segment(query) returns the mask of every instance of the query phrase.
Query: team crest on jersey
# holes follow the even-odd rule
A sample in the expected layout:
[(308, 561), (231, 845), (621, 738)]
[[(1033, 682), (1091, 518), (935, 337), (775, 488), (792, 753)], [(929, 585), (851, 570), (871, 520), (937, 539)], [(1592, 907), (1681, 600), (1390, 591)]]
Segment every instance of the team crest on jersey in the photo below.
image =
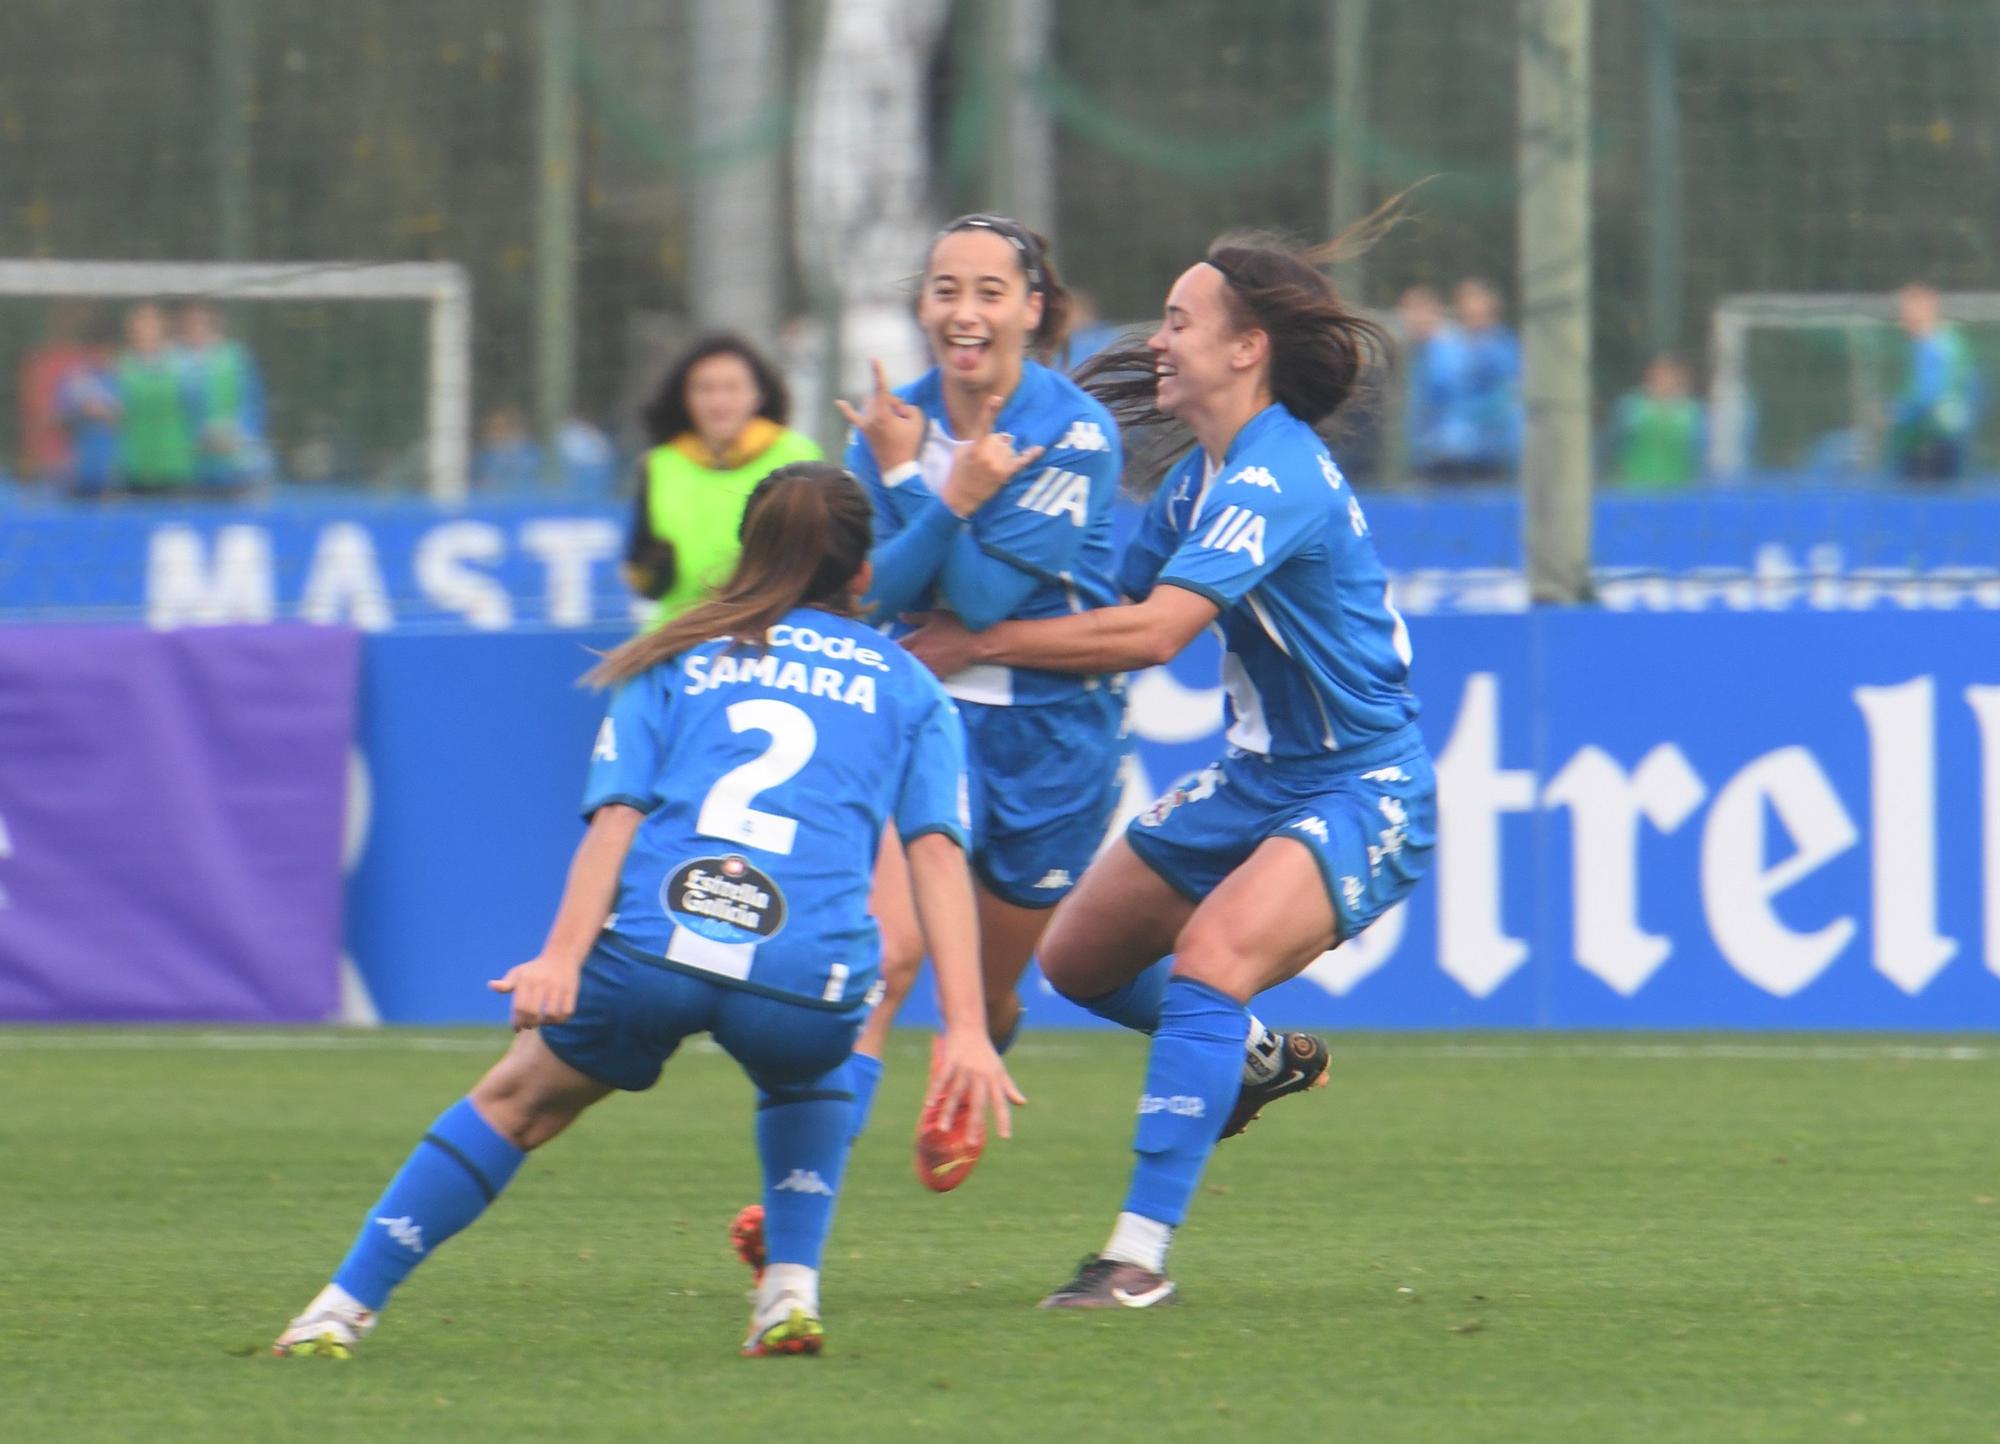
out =
[(788, 915), (785, 898), (775, 882), (741, 855), (698, 858), (682, 864), (662, 883), (661, 905), (678, 923), (700, 936), (727, 943), (755, 943), (779, 933)]
[(1201, 801), (1211, 797), (1223, 780), (1222, 768), (1212, 765), (1181, 778), (1138, 817), (1140, 826), (1155, 827), (1161, 825), (1170, 814), (1185, 803)]
[(1110, 444), (1098, 423), (1090, 420), (1080, 419), (1074, 421), (1058, 444), (1059, 448), (1083, 451), (1109, 451)]

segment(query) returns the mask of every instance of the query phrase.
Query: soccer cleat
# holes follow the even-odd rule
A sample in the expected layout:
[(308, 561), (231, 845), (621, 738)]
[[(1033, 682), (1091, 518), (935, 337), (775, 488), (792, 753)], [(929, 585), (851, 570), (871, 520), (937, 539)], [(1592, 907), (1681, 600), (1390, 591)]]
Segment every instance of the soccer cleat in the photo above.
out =
[(764, 1207), (760, 1204), (752, 1204), (742, 1208), (732, 1221), (728, 1231), (729, 1242), (737, 1255), (753, 1272), (753, 1281), (761, 1284), (768, 1256), (764, 1228)]
[(279, 1357), (319, 1357), (347, 1360), (377, 1322), (378, 1314), (361, 1306), (343, 1291), (330, 1284), (314, 1299), (305, 1312), (294, 1318), (272, 1347), (272, 1353)]
[(1175, 1302), (1177, 1298), (1176, 1286), (1162, 1274), (1133, 1263), (1096, 1256), (1084, 1258), (1077, 1274), (1071, 1281), (1042, 1300), (1038, 1307), (1068, 1309), (1127, 1308), (1143, 1309)]
[(1232, 1111), (1220, 1135), (1224, 1140), (1242, 1133), (1266, 1105), (1289, 1094), (1318, 1089), (1327, 1084), (1331, 1050), (1323, 1040), (1309, 1033), (1292, 1032), (1281, 1035), (1280, 1060), (1276, 1072), (1267, 1080), (1243, 1083)]
[(984, 1120), (975, 1107), (962, 1107), (952, 1127), (946, 1129), (941, 1125), (942, 1101), (935, 1093), (941, 1056), (942, 1038), (934, 1038), (931, 1076), (915, 1139), (914, 1160), (916, 1174), (925, 1187), (935, 1192), (949, 1192), (965, 1181), (982, 1155), (986, 1137)]
[[(818, 1355), (824, 1346), (824, 1329), (821, 1320), (797, 1298), (784, 1294), (768, 1309), (752, 1319), (751, 1332), (740, 1352), (745, 1357), (789, 1355)], [(762, 1319), (773, 1320), (760, 1327)]]

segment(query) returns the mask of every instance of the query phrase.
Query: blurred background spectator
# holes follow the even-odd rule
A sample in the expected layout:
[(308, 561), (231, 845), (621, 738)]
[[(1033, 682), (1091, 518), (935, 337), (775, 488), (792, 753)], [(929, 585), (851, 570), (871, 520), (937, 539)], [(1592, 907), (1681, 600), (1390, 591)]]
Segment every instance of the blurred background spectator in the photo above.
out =
[(118, 471), (122, 486), (139, 493), (187, 492), (194, 485), (196, 474), (194, 435), (187, 399), (184, 370), (170, 344), (165, 316), (160, 304), (148, 300), (131, 307), (126, 316), (126, 346), (117, 359), (114, 371), (118, 405)]
[(207, 488), (237, 491), (268, 478), (271, 460), (266, 442), (265, 397), (259, 369), (245, 346), (227, 335), (223, 316), (214, 305), (199, 300), (186, 303), (179, 311), (177, 333), (186, 389), (185, 402), (196, 445), (195, 478)]
[(1633, 491), (1669, 491), (1687, 488), (1703, 471), (1707, 440), (1704, 406), (1691, 395), (1691, 379), (1686, 365), (1676, 356), (1661, 353), (1649, 361), (1640, 387), (1616, 399), (1600, 450), (1602, 471), (1611, 481)]
[(1970, 350), (1958, 328), (1942, 320), (1939, 292), (1924, 282), (1906, 284), (1897, 295), (1899, 323), (1911, 341), (1907, 381), (1894, 409), (1888, 441), (1889, 458), (1901, 475), (1912, 480), (1937, 481), (1955, 479), (1965, 471), (1972, 438), (1976, 433), (1983, 386)]
[(543, 465), (542, 449), (529, 433), (521, 408), (509, 402), (490, 408), (481, 421), (479, 447), (473, 464), (473, 485), (477, 490), (490, 493), (531, 491), (540, 484)]
[(745, 504), (758, 481), (781, 465), (820, 458), (820, 448), (808, 437), (789, 428), (789, 394), (774, 364), (742, 337), (721, 332), (698, 341), (671, 369), (641, 416), (650, 447), (642, 459), (627, 551), (626, 578), (635, 591), (658, 602), (649, 625), (658, 626), (693, 604), (728, 574), (738, 552), (737, 534)]

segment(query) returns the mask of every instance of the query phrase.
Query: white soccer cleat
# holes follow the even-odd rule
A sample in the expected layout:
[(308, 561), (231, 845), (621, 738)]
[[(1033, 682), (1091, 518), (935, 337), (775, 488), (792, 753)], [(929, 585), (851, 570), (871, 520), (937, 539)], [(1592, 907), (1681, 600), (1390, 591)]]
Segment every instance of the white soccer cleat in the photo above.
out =
[(379, 1314), (365, 1307), (335, 1284), (328, 1284), (301, 1315), (294, 1318), (272, 1347), (272, 1354), (281, 1357), (324, 1357), (343, 1360), (348, 1358), (377, 1323)]
[(824, 1343), (824, 1330), (816, 1306), (804, 1297), (788, 1291), (779, 1294), (753, 1315), (748, 1338), (740, 1351), (744, 1356), (813, 1355), (820, 1353)]

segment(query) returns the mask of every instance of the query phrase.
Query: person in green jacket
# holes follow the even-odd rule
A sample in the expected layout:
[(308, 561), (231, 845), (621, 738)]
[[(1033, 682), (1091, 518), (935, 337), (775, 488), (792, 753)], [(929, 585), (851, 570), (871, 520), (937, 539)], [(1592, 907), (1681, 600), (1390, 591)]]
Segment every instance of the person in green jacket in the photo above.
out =
[(1692, 395), (1688, 368), (1674, 355), (1660, 353), (1647, 364), (1641, 388), (1624, 395), (1615, 403), (1603, 446), (1611, 478), (1629, 491), (1665, 492), (1685, 489), (1702, 475), (1706, 449), (1705, 409)]
[(114, 361), (113, 378), (118, 404), (118, 472), (123, 485), (141, 494), (160, 494), (191, 489), (196, 477), (195, 432), (190, 420), (184, 365), (171, 345), (165, 317), (158, 303), (146, 301), (132, 307), (126, 317), (127, 346)]
[(658, 627), (697, 603), (730, 574), (739, 552), (738, 531), (748, 497), (759, 481), (779, 466), (822, 457), (813, 440), (788, 428), (789, 395), (781, 374), (750, 342), (731, 334), (714, 334), (699, 341), (678, 360), (641, 416), (651, 445), (643, 458), (626, 560), (626, 579), (635, 591), (657, 600), (647, 628)]

